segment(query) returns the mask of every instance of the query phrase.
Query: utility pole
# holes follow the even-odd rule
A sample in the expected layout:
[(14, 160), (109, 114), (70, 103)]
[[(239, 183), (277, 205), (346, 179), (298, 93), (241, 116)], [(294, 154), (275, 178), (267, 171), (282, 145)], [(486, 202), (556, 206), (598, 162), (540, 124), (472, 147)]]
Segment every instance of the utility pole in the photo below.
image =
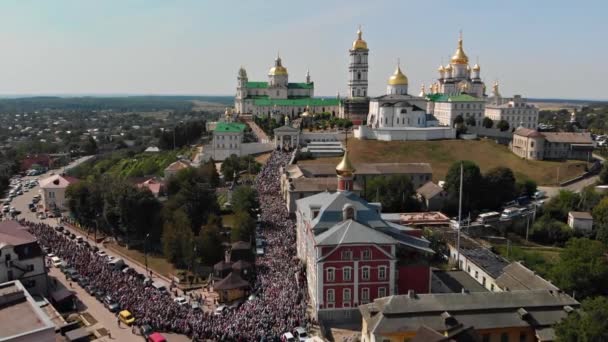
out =
[(526, 241), (528, 241), (529, 233), (530, 217), (530, 212), (528, 212), (528, 214), (526, 216)]
[(144, 241), (144, 254), (145, 262), (146, 274), (148, 277), (149, 273), (148, 269), (147, 254), (147, 241), (149, 237), (150, 233), (146, 234)]
[(457, 238), (457, 268), (460, 269), (460, 235), (462, 216), (462, 208), (463, 186), (463, 164), (461, 161), (460, 170), (460, 177), (459, 198), (459, 206), (458, 217)]

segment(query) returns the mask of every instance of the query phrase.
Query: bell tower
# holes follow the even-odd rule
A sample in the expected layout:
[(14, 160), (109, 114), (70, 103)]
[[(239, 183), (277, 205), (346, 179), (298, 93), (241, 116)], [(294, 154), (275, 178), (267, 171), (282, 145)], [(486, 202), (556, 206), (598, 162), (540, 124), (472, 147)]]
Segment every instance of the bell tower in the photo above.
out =
[(353, 43), (352, 47), (349, 51), (350, 56), (349, 71), (349, 82), (348, 84), (349, 92), (348, 98), (363, 97), (368, 97), (368, 56), (369, 50), (366, 41), (362, 39), (362, 32), (360, 26), (357, 32), (357, 38)]

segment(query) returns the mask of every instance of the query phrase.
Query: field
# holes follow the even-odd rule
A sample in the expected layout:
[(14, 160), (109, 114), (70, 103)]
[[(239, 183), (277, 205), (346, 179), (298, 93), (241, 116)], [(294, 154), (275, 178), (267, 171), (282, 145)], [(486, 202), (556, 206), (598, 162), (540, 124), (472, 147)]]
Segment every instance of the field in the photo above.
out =
[(507, 254), (507, 245), (495, 245), (494, 247), (498, 254), (512, 261), (522, 261), (527, 267), (544, 277), (548, 277), (548, 272), (552, 266), (556, 264), (559, 260), (559, 254), (562, 248), (552, 247), (548, 247), (512, 246)]
[[(471, 160), (478, 164), (483, 172), (498, 166), (504, 166), (512, 169), (517, 179), (521, 180), (530, 179), (535, 181), (540, 185), (553, 185), (558, 183), (558, 175), (560, 182), (573, 178), (584, 172), (586, 163), (581, 161), (556, 162), (552, 161), (531, 161), (519, 158), (508, 150), (507, 146), (497, 144), (491, 140), (468, 141), (462, 140), (387, 142), (372, 140), (361, 140), (353, 139), (348, 141), (349, 154), (356, 168), (356, 163), (393, 162), (424, 162), (432, 164), (434, 181), (443, 180), (450, 166), (455, 162), (461, 160)], [(338, 163), (341, 157), (334, 157), (300, 161), (300, 163)]]

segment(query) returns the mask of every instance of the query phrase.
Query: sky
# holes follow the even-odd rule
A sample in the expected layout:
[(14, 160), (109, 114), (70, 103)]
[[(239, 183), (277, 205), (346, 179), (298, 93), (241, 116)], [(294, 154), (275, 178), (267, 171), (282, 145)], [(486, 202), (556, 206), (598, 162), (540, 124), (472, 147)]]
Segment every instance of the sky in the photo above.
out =
[(515, 0), (507, 1), (355, 1), (309, 0), (305, 1), (101, 0), (2, 0), (0, 4), (0, 95), (35, 94), (154, 94), (235, 95), (237, 71), (241, 65), (246, 68), (250, 80), (264, 80), (279, 51), (291, 82), (302, 82), (308, 68), (315, 83), (315, 94), (319, 96), (346, 94), (347, 84), (348, 52), (360, 24), (370, 50), (369, 95), (382, 95), (398, 60), (409, 79), (409, 93), (417, 94), (422, 83), (428, 84), (436, 78), (438, 65), (448, 62), (456, 47), (459, 31), (463, 31), (464, 47), (471, 64), (479, 61), (482, 77), (489, 88), (498, 79), (502, 94), (539, 98), (607, 99), (608, 22), (605, 18), (608, 8), (608, 1)]

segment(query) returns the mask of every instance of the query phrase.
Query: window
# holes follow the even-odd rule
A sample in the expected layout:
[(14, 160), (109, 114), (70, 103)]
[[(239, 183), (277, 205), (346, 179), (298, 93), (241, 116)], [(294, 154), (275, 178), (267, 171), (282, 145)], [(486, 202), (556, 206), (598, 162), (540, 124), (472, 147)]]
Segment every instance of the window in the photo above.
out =
[(491, 291), (494, 291), (494, 286), (495, 288), (494, 284), (491, 284), (491, 289), (490, 287)]
[(519, 339), (520, 342), (526, 342), (527, 340), (527, 334), (524, 332), (520, 332)]
[(370, 278), (370, 267), (366, 266), (362, 268), (362, 280), (369, 280)]
[(384, 266), (380, 266), (378, 270), (378, 276), (379, 280), (386, 280), (386, 267)]
[(326, 271), (326, 277), (328, 282), (331, 282), (335, 281), (335, 269), (333, 268), (328, 268)]
[(366, 249), (362, 251), (362, 260), (370, 260), (371, 258), (371, 251), (368, 249)]
[(501, 342), (509, 342), (509, 337), (508, 333), (501, 333), (501, 337), (500, 338)]
[(343, 270), (343, 280), (346, 281), (351, 281), (352, 277), (352, 268), (348, 267), (344, 267)]
[(483, 334), (482, 337), (482, 342), (490, 342), (490, 334)]
[(362, 303), (366, 303), (369, 302), (369, 288), (362, 288), (361, 293), (361, 299)]
[(34, 270), (34, 266), (33, 264), (29, 264), (28, 266), (27, 264), (26, 270), (27, 268), (27, 272), (32, 272)]
[(361, 80), (361, 72), (358, 72), (357, 75), (357, 79), (360, 80)]
[(328, 303), (332, 303), (335, 302), (335, 291), (332, 289), (328, 289), (326, 293), (326, 300)]
[(352, 251), (350, 250), (344, 250), (341, 252), (341, 256), (342, 260), (351, 260), (352, 258)]
[(482, 277), (482, 286), (484, 286), (485, 288), (486, 282), (486, 278), (484, 277)]
[(475, 279), (479, 278), (478, 277), (478, 271), (475, 271)]
[(471, 270), (470, 266), (467, 266), (467, 272), (469, 272), (470, 274)]
[(351, 290), (349, 288), (345, 288), (344, 290), (343, 288), (343, 302), (350, 302), (351, 300)]
[(386, 296), (386, 288), (384, 287), (379, 287), (378, 290), (378, 298), (381, 298)]

